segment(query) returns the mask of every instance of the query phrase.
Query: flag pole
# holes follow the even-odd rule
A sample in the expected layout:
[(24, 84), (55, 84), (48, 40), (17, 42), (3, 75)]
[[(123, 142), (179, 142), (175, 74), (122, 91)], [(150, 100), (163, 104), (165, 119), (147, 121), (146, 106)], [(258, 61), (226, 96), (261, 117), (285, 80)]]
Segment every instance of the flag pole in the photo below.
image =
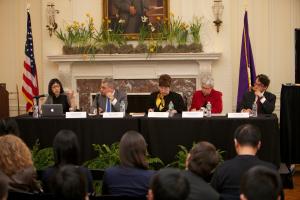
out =
[(19, 93), (18, 86), (16, 83), (16, 87), (17, 101), (17, 105), (18, 115), (20, 115), (20, 108), (19, 97)]

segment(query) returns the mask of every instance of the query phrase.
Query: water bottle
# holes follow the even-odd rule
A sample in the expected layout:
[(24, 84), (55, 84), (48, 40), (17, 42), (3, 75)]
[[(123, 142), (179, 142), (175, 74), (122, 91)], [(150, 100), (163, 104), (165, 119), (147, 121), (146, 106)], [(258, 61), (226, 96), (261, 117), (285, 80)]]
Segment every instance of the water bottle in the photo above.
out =
[(252, 106), (252, 109), (251, 113), (252, 117), (257, 117), (257, 105), (255, 101)]
[(34, 104), (32, 110), (33, 108), (33, 116), (32, 114), (33, 118), (39, 118), (39, 108), (37, 103), (37, 99), (34, 99)]
[(124, 101), (122, 100), (120, 103), (120, 112), (123, 112), (124, 114), (125, 117), (126, 110), (126, 106)]
[(174, 114), (173, 109), (174, 111), (174, 105), (172, 101), (170, 101), (168, 107), (169, 116), (172, 117)]
[(206, 115), (207, 117), (211, 117), (211, 112), (212, 106), (210, 102), (208, 100), (206, 107)]

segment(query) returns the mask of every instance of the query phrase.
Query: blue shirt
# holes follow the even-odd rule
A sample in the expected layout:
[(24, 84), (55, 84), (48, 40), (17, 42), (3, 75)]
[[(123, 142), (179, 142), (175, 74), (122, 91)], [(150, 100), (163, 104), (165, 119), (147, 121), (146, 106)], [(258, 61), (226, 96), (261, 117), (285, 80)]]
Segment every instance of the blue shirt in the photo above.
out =
[(106, 169), (105, 171), (103, 179), (102, 194), (116, 195), (120, 196), (141, 197), (146, 196), (149, 188), (149, 185), (151, 177), (155, 174), (155, 171), (136, 168), (130, 167), (116, 166)]

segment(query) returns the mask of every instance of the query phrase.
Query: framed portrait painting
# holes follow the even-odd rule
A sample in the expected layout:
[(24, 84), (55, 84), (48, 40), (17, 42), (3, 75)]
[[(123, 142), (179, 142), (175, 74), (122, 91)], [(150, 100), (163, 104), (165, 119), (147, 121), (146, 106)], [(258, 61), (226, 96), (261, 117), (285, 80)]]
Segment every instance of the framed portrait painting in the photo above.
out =
[[(103, 14), (104, 14), (103, 18), (107, 20), (106, 26), (114, 31), (118, 26), (118, 30), (121, 26), (122, 30), (121, 34), (122, 33), (128, 35), (137, 36), (140, 31), (140, 27), (142, 26), (143, 20), (146, 16), (148, 23), (150, 23), (155, 27), (158, 23), (162, 23), (167, 20), (168, 20), (169, 16), (169, 0), (103, 0)], [(122, 23), (122, 26), (119, 24)]]

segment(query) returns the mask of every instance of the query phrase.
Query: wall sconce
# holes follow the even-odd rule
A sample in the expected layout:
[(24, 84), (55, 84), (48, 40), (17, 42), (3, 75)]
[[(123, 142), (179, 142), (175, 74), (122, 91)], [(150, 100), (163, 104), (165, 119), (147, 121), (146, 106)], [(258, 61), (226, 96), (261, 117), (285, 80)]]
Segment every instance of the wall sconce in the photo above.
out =
[(55, 10), (55, 6), (54, 3), (48, 3), (47, 6), (47, 16), (48, 24), (46, 26), (47, 30), (48, 29), (50, 37), (51, 37), (53, 33), (57, 28), (58, 27), (56, 22), (55, 19), (55, 15), (59, 13), (59, 10)]
[(217, 33), (219, 33), (220, 25), (221, 27), (222, 22), (221, 18), (223, 13), (224, 7), (222, 0), (213, 0), (213, 4), (212, 8), (215, 19), (214, 23), (217, 28)]

